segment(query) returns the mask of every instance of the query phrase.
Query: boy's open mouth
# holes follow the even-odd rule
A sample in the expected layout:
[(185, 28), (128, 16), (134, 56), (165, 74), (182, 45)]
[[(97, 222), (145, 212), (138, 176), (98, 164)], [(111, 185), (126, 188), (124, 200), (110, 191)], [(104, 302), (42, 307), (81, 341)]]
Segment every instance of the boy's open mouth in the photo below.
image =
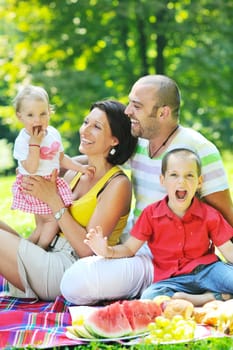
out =
[(187, 191), (185, 190), (177, 190), (176, 193), (176, 197), (179, 199), (184, 199), (186, 197)]

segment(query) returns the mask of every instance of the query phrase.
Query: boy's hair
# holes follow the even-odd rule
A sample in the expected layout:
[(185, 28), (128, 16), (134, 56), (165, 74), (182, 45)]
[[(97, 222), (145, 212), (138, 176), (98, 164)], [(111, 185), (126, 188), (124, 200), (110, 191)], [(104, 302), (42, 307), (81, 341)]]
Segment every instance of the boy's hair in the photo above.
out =
[(195, 152), (187, 148), (176, 148), (171, 150), (166, 153), (162, 160), (161, 171), (162, 175), (166, 175), (165, 174), (167, 170), (167, 165), (169, 157), (173, 154), (179, 153), (183, 153), (186, 156), (193, 159), (196, 163), (197, 167), (197, 172), (199, 177), (201, 174), (201, 160), (198, 154)]
[(19, 113), (23, 100), (28, 99), (40, 100), (46, 102), (48, 105), (51, 111), (53, 111), (53, 107), (49, 102), (49, 97), (47, 91), (43, 88), (39, 86), (29, 85), (22, 87), (18, 92), (16, 96), (13, 101), (13, 105), (17, 113), (18, 111)]

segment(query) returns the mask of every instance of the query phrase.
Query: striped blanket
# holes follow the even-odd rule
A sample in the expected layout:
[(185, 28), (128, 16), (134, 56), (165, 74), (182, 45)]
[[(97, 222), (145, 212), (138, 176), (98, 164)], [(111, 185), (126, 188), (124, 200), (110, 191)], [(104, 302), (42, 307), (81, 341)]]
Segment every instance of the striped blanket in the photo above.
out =
[[(57, 297), (54, 302), (35, 301), (31, 299), (22, 299), (4, 296), (0, 296), (0, 349), (6, 349), (31, 347), (43, 349), (43, 348), (67, 346), (73, 346), (82, 343), (75, 340), (73, 340), (66, 337), (66, 327), (71, 324), (71, 317), (68, 308), (71, 305), (61, 296)], [(6, 282), (0, 275), (0, 293), (6, 291)]]

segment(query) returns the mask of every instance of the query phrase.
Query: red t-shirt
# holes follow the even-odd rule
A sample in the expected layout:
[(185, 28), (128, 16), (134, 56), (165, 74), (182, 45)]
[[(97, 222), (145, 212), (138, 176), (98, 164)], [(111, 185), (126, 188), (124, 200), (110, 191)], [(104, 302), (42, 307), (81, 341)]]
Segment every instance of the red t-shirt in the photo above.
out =
[(192, 204), (183, 217), (181, 218), (174, 214), (167, 205), (167, 196), (164, 199), (148, 206), (144, 209), (131, 231), (131, 235), (140, 240), (147, 242), (153, 256), (154, 272), (154, 282), (179, 275), (189, 273), (196, 267), (201, 264), (209, 264), (218, 260), (218, 256), (215, 253), (215, 246), (220, 246), (233, 237), (233, 229), (218, 211), (212, 207), (200, 201), (195, 197)]

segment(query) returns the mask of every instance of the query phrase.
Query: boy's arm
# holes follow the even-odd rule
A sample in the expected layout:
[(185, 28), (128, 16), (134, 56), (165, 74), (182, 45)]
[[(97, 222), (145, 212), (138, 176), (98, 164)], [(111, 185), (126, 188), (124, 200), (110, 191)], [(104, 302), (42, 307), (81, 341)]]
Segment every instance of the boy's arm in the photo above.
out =
[(227, 261), (228, 262), (233, 264), (233, 244), (230, 240), (226, 242), (220, 246), (217, 247), (220, 252)]
[(140, 248), (144, 243), (144, 241), (139, 240), (135, 238), (131, 235), (124, 244), (120, 244), (113, 247), (114, 246), (108, 246), (107, 242), (107, 238), (103, 236), (102, 229), (100, 226), (97, 226), (96, 229), (90, 229), (86, 236), (86, 238), (84, 242), (91, 248), (96, 255), (98, 255), (102, 256), (106, 258), (116, 258), (131, 257), (135, 255), (135, 254)]

